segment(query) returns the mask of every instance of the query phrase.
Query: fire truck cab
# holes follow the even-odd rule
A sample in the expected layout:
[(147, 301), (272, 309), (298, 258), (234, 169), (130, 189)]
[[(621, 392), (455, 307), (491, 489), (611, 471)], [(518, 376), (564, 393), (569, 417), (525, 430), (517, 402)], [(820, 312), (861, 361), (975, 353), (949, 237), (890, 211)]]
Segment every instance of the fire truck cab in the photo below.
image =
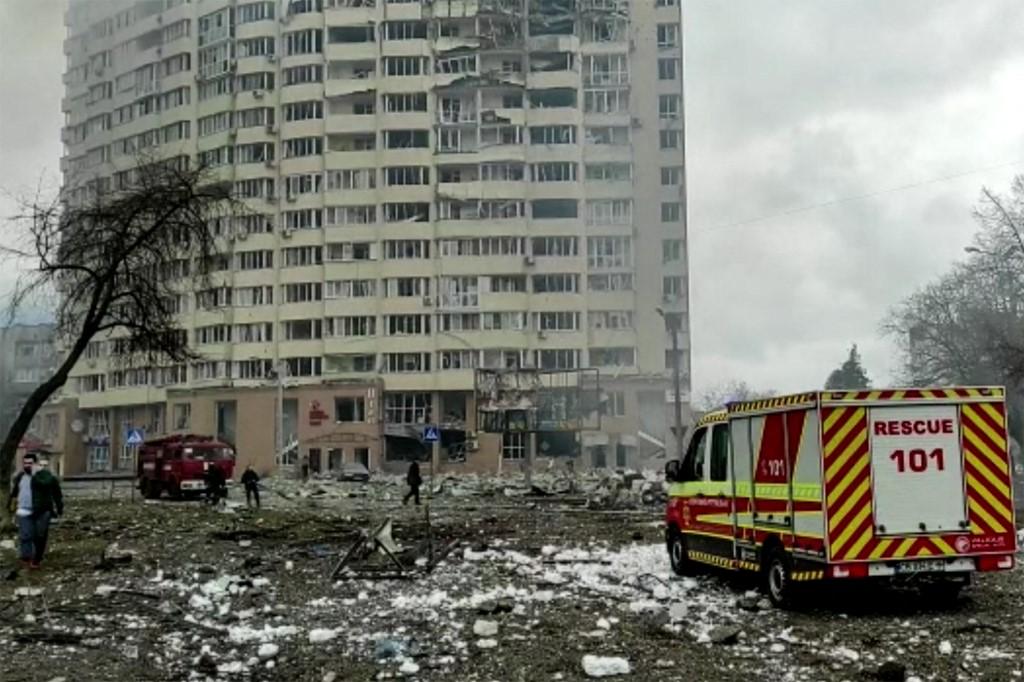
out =
[(235, 452), (231, 446), (212, 437), (188, 434), (147, 441), (139, 448), (138, 465), (139, 488), (145, 498), (156, 499), (166, 491), (171, 497), (198, 496), (206, 490), (206, 474), (210, 467), (220, 467), (226, 481), (232, 479), (235, 461)]
[(765, 593), (777, 607), (788, 605), (803, 582), (876, 577), (915, 579), (948, 597), (955, 595), (975, 571), (1008, 570), (1014, 566), (1016, 532), (1003, 391), (1002, 387), (815, 392), (734, 404), (703, 417), (691, 433), (683, 459), (665, 465), (670, 488), (666, 517), (666, 541), (673, 570), (684, 575), (696, 564), (757, 573)]

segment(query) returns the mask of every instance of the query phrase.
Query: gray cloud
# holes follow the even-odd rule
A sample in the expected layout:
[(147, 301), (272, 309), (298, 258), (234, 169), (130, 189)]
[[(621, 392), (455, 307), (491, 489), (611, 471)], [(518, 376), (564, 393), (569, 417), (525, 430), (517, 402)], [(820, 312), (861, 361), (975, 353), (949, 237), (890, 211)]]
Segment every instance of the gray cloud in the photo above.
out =
[(1024, 74), (1024, 50), (1016, 36), (1024, 17), (1024, 5), (1013, 0), (978, 3), (932, 0), (818, 2), (814, 0), (692, 0), (685, 4), (694, 369), (696, 389), (732, 377), (783, 390), (799, 390), (820, 385), (851, 342), (858, 342), (875, 381), (886, 382), (896, 363), (892, 346), (877, 334), (886, 307), (941, 271), (960, 254), (975, 227), (969, 214), (982, 183), (1002, 187), (1024, 164), (732, 227), (720, 227), (809, 205), (946, 176), (1024, 158), (1024, 128), (1018, 124), (1023, 100), (1018, 85)]

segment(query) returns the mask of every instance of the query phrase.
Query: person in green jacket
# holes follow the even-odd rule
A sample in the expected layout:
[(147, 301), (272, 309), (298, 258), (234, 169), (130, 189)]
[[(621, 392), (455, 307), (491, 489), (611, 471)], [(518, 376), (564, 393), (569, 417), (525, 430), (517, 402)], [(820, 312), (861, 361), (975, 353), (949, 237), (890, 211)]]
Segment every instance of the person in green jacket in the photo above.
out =
[(25, 454), (22, 463), (24, 469), (15, 476), (10, 497), (11, 511), (16, 514), (20, 545), (19, 557), (22, 564), (34, 569), (39, 568), (45, 553), (51, 518), (63, 515), (63, 497), (58, 479), (49, 471), (39, 465), (38, 456), (33, 453)]

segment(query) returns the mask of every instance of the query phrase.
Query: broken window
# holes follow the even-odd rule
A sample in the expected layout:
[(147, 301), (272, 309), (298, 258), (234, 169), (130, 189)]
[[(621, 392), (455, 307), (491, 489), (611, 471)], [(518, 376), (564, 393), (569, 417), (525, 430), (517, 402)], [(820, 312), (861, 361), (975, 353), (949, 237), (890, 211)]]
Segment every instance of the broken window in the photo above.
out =
[(376, 355), (372, 354), (354, 353), (356, 354), (341, 354), (327, 357), (327, 365), (330, 372), (335, 373), (364, 373), (376, 371)]
[(442, 57), (437, 59), (435, 63), (435, 72), (441, 74), (449, 74), (472, 73), (477, 71), (477, 56), (474, 54), (449, 57)]
[(549, 53), (534, 53), (530, 54), (530, 72), (546, 72), (569, 71), (573, 70), (574, 66), (574, 54), (570, 52), (553, 52)]
[(578, 217), (578, 201), (574, 199), (540, 199), (531, 201), (531, 214), (534, 219), (561, 219), (574, 218)]
[(363, 26), (332, 26), (328, 27), (328, 43), (371, 43), (376, 41), (374, 27), (371, 25)]
[(630, 141), (629, 127), (623, 126), (600, 126), (598, 127), (588, 127), (585, 129), (586, 143), (590, 145), (628, 145)]
[(534, 351), (534, 365), (541, 369), (573, 369), (579, 366), (579, 361), (580, 351), (577, 349), (543, 349)]
[(533, 90), (528, 93), (531, 108), (568, 108), (577, 106), (577, 90), (568, 88), (547, 88), (549, 89)]
[(590, 365), (594, 367), (626, 367), (635, 365), (635, 348), (631, 347), (607, 347), (603, 348), (591, 348), (589, 353), (590, 357)]
[(365, 398), (361, 396), (355, 397), (335, 397), (335, 421), (339, 423), (357, 423), (366, 421), (366, 415)]
[(429, 147), (429, 131), (425, 130), (384, 130), (385, 147), (389, 149), (424, 148)]
[(389, 392), (384, 395), (384, 412), (385, 422), (390, 423), (424, 424), (429, 422), (431, 417), (431, 397), (429, 393), (407, 393)]
[(285, 340), (316, 340), (322, 338), (322, 320), (316, 319), (308, 320), (291, 320), (283, 323), (283, 328)]
[(574, 0), (532, 0), (529, 9), (529, 36), (560, 35), (574, 35), (576, 9)]
[(384, 203), (384, 214), (385, 222), (429, 222), (429, 203), (409, 202), (402, 202), (398, 203)]
[(502, 433), (502, 458), (506, 460), (524, 460), (526, 451), (526, 442), (528, 437), (527, 433), (506, 431)]

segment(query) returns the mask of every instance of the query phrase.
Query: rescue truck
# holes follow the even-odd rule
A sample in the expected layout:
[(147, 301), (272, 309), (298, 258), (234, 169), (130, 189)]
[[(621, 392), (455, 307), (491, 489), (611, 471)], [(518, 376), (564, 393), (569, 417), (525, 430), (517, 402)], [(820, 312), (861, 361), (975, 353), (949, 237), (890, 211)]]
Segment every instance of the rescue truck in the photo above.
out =
[(232, 479), (235, 461), (235, 452), (231, 446), (212, 437), (191, 434), (187, 434), (146, 441), (139, 449), (138, 458), (139, 489), (145, 498), (158, 499), (164, 491), (172, 497), (198, 496), (206, 490), (206, 474), (210, 467), (219, 467), (228, 481)]
[(758, 574), (763, 589), (775, 606), (787, 606), (804, 585), (816, 581), (874, 578), (911, 579), (940, 598), (954, 598), (975, 572), (1013, 569), (1017, 542), (1003, 388), (996, 387), (845, 391), (821, 391), (732, 404), (704, 416), (691, 432), (682, 461), (669, 461), (665, 468), (670, 491), (666, 515), (666, 539), (671, 566), (677, 574), (687, 574), (698, 564)]

